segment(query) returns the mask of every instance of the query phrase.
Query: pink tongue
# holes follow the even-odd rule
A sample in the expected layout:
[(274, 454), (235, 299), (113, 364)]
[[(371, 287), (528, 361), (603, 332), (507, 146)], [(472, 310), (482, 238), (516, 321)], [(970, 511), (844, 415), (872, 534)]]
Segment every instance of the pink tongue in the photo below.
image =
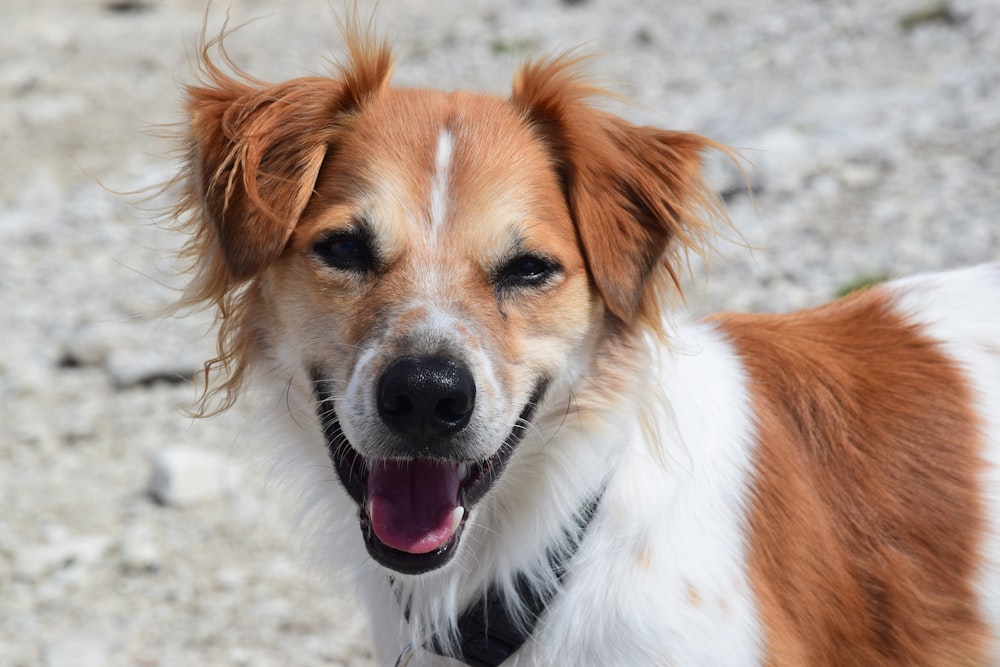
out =
[(369, 472), (367, 490), (368, 512), (373, 530), (380, 541), (391, 548), (414, 554), (429, 553), (444, 545), (453, 535), (452, 519), (454, 511), (459, 505), (457, 463), (422, 460), (395, 461), (386, 460), (375, 463)]

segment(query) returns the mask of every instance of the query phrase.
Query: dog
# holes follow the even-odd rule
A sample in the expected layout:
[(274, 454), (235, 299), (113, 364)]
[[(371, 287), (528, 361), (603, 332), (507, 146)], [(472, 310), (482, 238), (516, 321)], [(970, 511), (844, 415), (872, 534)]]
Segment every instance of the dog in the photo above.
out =
[(218, 356), (206, 365), (215, 382), (204, 397), (204, 412), (228, 408), (249, 385), (270, 436), (276, 479), (298, 502), (300, 526), (325, 564), (351, 569), (372, 623), (380, 663), (405, 665), (1000, 665), (1000, 264), (887, 282), (813, 310), (781, 315), (729, 314), (693, 320), (672, 307), (685, 254), (703, 248), (725, 213), (700, 173), (705, 151), (727, 149), (701, 136), (632, 124), (592, 104), (599, 95), (573, 56), (543, 56), (518, 70), (509, 97), (391, 87), (392, 56), (386, 43), (358, 28), (347, 32), (347, 58), (334, 74), (268, 84), (214, 63), (203, 43), (202, 78), (187, 89), (185, 152), (177, 211), (194, 271), (183, 304), (212, 306), (219, 313)]

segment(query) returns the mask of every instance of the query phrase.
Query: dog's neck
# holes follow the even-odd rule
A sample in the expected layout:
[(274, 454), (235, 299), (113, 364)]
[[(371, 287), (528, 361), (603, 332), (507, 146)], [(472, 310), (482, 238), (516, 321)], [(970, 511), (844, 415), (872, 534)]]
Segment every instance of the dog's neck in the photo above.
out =
[[(515, 577), (514, 585), (520, 604), (515, 606), (498, 586), (492, 586), (479, 598), (473, 601), (459, 617), (456, 628), (457, 638), (451, 651), (437, 636), (421, 648), (444, 657), (453, 657), (472, 667), (497, 667), (503, 663), (529, 640), (539, 620), (552, 600), (559, 592), (559, 588), (569, 571), (568, 564), (575, 554), (591, 522), (598, 510), (603, 489), (579, 509), (574, 524), (567, 527), (563, 548), (547, 551), (548, 561), (556, 585), (539, 589), (533, 585), (528, 577), (521, 575)], [(417, 649), (411, 646), (400, 655), (396, 663), (397, 667), (406, 665)]]

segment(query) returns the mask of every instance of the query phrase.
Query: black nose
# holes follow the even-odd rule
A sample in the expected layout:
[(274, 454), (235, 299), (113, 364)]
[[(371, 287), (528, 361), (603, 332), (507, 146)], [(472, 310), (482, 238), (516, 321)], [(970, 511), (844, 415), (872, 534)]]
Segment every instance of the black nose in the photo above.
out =
[(379, 382), (377, 396), (379, 413), (385, 424), (402, 435), (420, 439), (449, 437), (467, 426), (473, 412), (476, 390), (472, 375), (464, 364), (448, 358), (431, 357), (427, 358), (402, 357), (391, 364), (384, 372)]

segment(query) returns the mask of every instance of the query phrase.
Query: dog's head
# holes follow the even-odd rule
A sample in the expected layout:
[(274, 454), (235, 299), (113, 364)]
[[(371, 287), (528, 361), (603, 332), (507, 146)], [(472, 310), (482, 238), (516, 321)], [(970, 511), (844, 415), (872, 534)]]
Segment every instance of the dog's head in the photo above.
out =
[(361, 37), (350, 38), (350, 62), (333, 78), (303, 78), (272, 86), (226, 75), (206, 60), (206, 84), (189, 89), (190, 157), (184, 212), (193, 212), (194, 239), (189, 247), (201, 272), (190, 293), (192, 301), (215, 301), (222, 315), (219, 362), (229, 373), (223, 388), (234, 397), (248, 362), (279, 360), (279, 371), (310, 382), (331, 459), (347, 492), (358, 503), (367, 549), (377, 561), (400, 572), (417, 573), (441, 566), (453, 555), (471, 510), (497, 479), (545, 406), (547, 388), (572, 384), (587, 374), (591, 357), (602, 344), (659, 319), (659, 286), (675, 278), (669, 252), (692, 245), (701, 231), (698, 213), (713, 205), (699, 174), (700, 152), (710, 143), (694, 135), (635, 126), (586, 104), (595, 91), (579, 78), (574, 60), (542, 60), (521, 69), (510, 97), (389, 88), (391, 61), (387, 49)]

